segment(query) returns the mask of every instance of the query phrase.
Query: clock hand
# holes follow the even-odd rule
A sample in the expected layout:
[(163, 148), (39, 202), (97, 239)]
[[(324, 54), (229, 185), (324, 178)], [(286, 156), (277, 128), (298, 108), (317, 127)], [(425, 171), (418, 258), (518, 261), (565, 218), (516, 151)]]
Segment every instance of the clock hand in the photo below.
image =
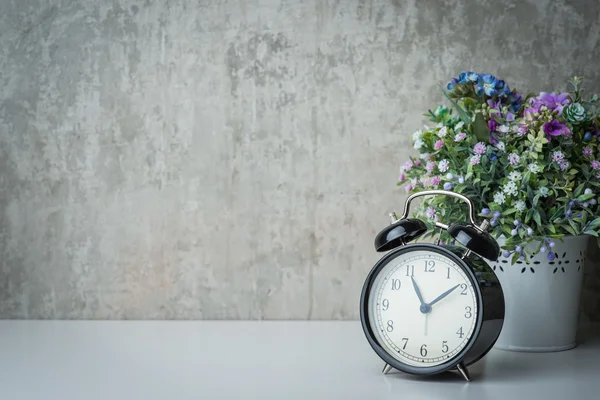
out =
[(458, 287), (460, 286), (459, 284), (448, 290), (439, 296), (427, 305), (431, 306), (438, 302), (447, 296)]
[(421, 304), (421, 306), (426, 305), (426, 304), (423, 300), (421, 293), (413, 276), (411, 276), (412, 281), (414, 289), (416, 293)]

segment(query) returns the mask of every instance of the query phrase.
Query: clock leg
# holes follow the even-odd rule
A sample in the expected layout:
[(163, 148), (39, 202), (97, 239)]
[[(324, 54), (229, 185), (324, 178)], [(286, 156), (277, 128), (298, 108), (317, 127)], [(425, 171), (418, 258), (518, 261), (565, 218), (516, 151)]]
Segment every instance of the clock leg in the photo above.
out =
[(471, 379), (468, 370), (464, 364), (465, 363), (459, 363), (457, 366), (458, 371), (467, 382), (471, 381)]
[(386, 363), (384, 366), (383, 370), (382, 371), (383, 374), (387, 374), (390, 370), (391, 372), (392, 366), (390, 366), (390, 365)]

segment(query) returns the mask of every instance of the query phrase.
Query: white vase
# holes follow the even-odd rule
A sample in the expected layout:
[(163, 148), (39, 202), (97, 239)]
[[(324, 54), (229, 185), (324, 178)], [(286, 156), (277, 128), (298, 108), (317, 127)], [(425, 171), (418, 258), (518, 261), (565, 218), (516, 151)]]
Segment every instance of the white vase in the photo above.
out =
[[(504, 291), (506, 307), (503, 329), (494, 347), (503, 350), (534, 352), (547, 352), (567, 350), (576, 346), (576, 337), (584, 271), (584, 265), (589, 236), (566, 236), (562, 240), (554, 239), (555, 246), (551, 249), (557, 257), (551, 262), (547, 257), (548, 253), (538, 253), (527, 263), (520, 261), (511, 266), (510, 258), (500, 257), (497, 261), (490, 264), (496, 273)], [(502, 247), (505, 238), (501, 237), (496, 240)], [(533, 243), (526, 247), (534, 251), (537, 246)]]

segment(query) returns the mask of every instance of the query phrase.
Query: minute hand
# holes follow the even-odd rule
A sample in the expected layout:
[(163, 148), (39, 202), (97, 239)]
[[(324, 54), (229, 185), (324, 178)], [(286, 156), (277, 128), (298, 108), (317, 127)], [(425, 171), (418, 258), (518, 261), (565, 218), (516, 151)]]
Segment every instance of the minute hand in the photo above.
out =
[(448, 290), (429, 303), (429, 306), (431, 306), (438, 302), (447, 296), (453, 291), (461, 285), (457, 285), (452, 288)]

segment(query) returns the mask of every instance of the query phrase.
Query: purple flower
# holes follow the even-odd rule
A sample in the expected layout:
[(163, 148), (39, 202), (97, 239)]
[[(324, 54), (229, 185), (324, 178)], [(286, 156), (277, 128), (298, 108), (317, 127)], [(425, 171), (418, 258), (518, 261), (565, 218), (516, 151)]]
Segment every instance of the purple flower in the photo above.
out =
[(593, 153), (592, 149), (588, 146), (585, 146), (583, 150), (583, 155), (587, 158), (591, 158), (593, 154)]
[(453, 188), (453, 184), (450, 182), (445, 182), (443, 186), (444, 190), (451, 190)]
[(436, 165), (437, 164), (433, 161), (429, 161), (428, 163), (427, 161), (426, 168), (425, 166), (427, 172), (430, 173), (435, 169)]
[(568, 93), (561, 93), (559, 94), (554, 92), (550, 93), (544, 92), (540, 92), (539, 96), (532, 99), (532, 103), (530, 108), (532, 112), (539, 112), (541, 107), (545, 106), (551, 111), (557, 111), (559, 115), (562, 113), (564, 106), (570, 103), (570, 101), (568, 97)]
[(551, 136), (558, 136), (563, 135), (568, 136), (572, 133), (567, 126), (557, 120), (553, 120), (549, 122), (543, 124), (543, 129), (546, 134), (546, 139), (549, 140), (551, 139)]
[(426, 209), (425, 214), (427, 218), (432, 219), (436, 216), (436, 210), (432, 207), (431, 206)]
[(442, 148), (444, 144), (443, 140), (439, 140), (435, 142), (434, 147), (435, 150), (438, 150)]
[(478, 143), (473, 147), (475, 154), (481, 155), (485, 153), (486, 149), (486, 147), (485, 143), (481, 142)]
[(508, 160), (510, 164), (514, 166), (518, 164), (520, 159), (519, 155), (515, 153), (510, 153), (508, 156)]
[(455, 142), (459, 142), (465, 139), (466, 138), (466, 134), (464, 132), (460, 132), (456, 134), (454, 140)]
[(600, 161), (596, 160), (593, 160), (591, 163), (591, 167), (595, 170), (596, 170), (600, 169)]
[(481, 156), (479, 155), (475, 155), (471, 157), (470, 162), (473, 165), (479, 164), (481, 159)]

